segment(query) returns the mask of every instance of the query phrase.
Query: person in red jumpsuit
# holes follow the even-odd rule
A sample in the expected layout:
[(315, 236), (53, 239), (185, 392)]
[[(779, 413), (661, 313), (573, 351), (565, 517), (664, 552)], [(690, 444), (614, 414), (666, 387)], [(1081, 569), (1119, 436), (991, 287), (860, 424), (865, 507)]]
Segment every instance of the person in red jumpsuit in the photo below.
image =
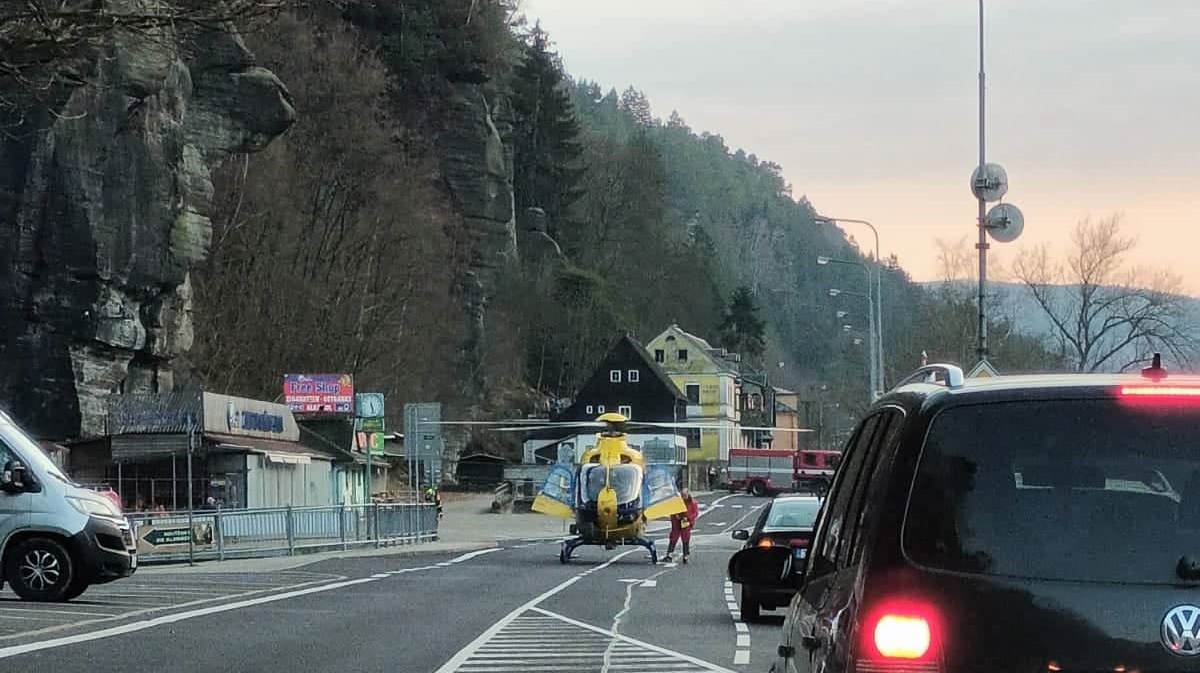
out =
[(686, 512), (672, 515), (668, 551), (662, 562), (670, 562), (678, 542), (682, 540), (682, 560), (684, 564), (688, 563), (690, 552), (690, 542), (692, 529), (699, 516), (699, 508), (698, 503), (692, 496), (687, 488), (683, 488), (680, 492), (681, 497), (686, 507)]

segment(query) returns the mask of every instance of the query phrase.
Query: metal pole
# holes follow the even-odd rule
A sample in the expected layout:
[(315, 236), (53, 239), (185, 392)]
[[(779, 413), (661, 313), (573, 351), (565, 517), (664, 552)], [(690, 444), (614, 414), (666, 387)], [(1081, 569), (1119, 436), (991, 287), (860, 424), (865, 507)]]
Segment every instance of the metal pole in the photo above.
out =
[[(977, 221), (978, 231), (979, 271), (978, 290), (978, 338), (977, 353), (981, 362), (988, 359), (987, 324), (985, 303), (986, 293), (987, 255), (988, 245), (985, 222), (986, 212), (986, 204), (981, 194), (977, 197), (978, 207)], [(985, 87), (984, 52), (984, 1), (979, 0), (979, 166), (980, 176), (984, 175), (985, 157)]]
[(366, 488), (367, 504), (371, 504), (373, 501), (372, 497), (373, 491), (372, 457), (371, 452), (370, 434), (364, 431), (363, 436), (365, 441), (366, 459)]
[(188, 561), (190, 566), (194, 566), (194, 542), (193, 513), (194, 502), (193, 497), (193, 488), (192, 457), (194, 449), (195, 431), (195, 423), (192, 417), (189, 415), (188, 426), (187, 459), (187, 477), (188, 481), (187, 496), (188, 531)]
[(878, 361), (876, 351), (877, 345), (876, 326), (872, 287), (869, 269), (866, 269), (867, 277), (867, 287), (869, 342), (870, 376), (870, 388), (868, 396), (868, 405), (875, 401), (878, 388)]

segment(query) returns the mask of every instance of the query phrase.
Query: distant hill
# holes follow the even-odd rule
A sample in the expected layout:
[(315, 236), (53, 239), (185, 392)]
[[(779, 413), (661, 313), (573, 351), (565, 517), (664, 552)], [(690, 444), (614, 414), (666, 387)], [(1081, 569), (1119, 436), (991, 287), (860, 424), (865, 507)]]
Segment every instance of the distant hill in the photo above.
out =
[[(1011, 319), (1016, 331), (1027, 336), (1052, 338), (1058, 333), (1050, 318), (1025, 285), (1017, 282), (989, 282), (988, 293), (993, 299), (997, 316)], [(1200, 298), (1184, 296), (1178, 298), (1184, 309), (1186, 317), (1182, 321), (1182, 326), (1194, 335), (1200, 335)], [(1051, 295), (1061, 305), (1072, 296), (1072, 292), (1077, 290), (1071, 286), (1056, 286), (1051, 288)], [(965, 293), (975, 293), (977, 286), (975, 281), (951, 281), (951, 286)], [(1134, 357), (1137, 349), (1133, 346), (1119, 350), (1120, 360), (1126, 361)], [(1196, 369), (1200, 361), (1200, 351), (1193, 350), (1193, 355), (1187, 365), (1187, 369)], [(919, 282), (926, 289), (936, 290), (946, 285), (945, 281)], [(1110, 312), (1096, 316), (1093, 323), (1099, 325), (1105, 319), (1112, 316)], [(1164, 353), (1164, 359), (1168, 362), (1174, 362), (1173, 358)], [(1056, 342), (1048, 341), (1048, 345)]]

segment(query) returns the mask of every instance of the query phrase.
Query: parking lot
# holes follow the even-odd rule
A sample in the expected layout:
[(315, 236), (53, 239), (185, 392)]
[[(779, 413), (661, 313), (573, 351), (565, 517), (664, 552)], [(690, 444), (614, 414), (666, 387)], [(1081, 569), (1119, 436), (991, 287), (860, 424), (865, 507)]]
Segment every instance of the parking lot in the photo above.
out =
[(320, 584), (336, 580), (339, 576), (328, 574), (299, 571), (279, 571), (268, 573), (225, 573), (169, 572), (147, 573), (104, 585), (92, 586), (76, 600), (65, 603), (34, 603), (22, 601), (6, 586), (0, 593), (0, 643), (40, 633), (88, 625), (93, 626), (120, 620), (255, 596), (287, 589)]

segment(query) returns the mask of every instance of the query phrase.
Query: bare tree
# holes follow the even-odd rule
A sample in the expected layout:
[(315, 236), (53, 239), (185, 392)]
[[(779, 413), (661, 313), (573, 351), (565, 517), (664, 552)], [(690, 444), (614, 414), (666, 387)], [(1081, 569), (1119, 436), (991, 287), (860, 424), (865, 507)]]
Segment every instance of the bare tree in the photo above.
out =
[(1064, 262), (1054, 263), (1046, 246), (1023, 251), (1013, 265), (1014, 275), (1025, 287), (1053, 325), (1053, 338), (1073, 368), (1079, 371), (1123, 371), (1149, 360), (1152, 353), (1158, 351), (1173, 357), (1181, 364), (1190, 363), (1196, 341), (1189, 327), (1180, 278), (1166, 270), (1126, 268), (1126, 255), (1136, 247), (1137, 239), (1121, 235), (1121, 215), (1114, 215), (1097, 221), (1086, 219), (1078, 222), (1072, 236), (1071, 248)]
[[(977, 261), (967, 239), (963, 237), (955, 241), (936, 240), (937, 262), (941, 271), (941, 283), (928, 293), (921, 324), (928, 326), (920, 331), (918, 349), (926, 351), (931, 360), (948, 360), (966, 364), (974, 362), (978, 324), (977, 305)], [(986, 299), (990, 348), (993, 361), (1005, 371), (1041, 371), (1061, 368), (1060, 359), (1047, 352), (1040, 336), (1021, 332), (1016, 329), (1017, 321), (1010, 304), (999, 300), (995, 286)]]

